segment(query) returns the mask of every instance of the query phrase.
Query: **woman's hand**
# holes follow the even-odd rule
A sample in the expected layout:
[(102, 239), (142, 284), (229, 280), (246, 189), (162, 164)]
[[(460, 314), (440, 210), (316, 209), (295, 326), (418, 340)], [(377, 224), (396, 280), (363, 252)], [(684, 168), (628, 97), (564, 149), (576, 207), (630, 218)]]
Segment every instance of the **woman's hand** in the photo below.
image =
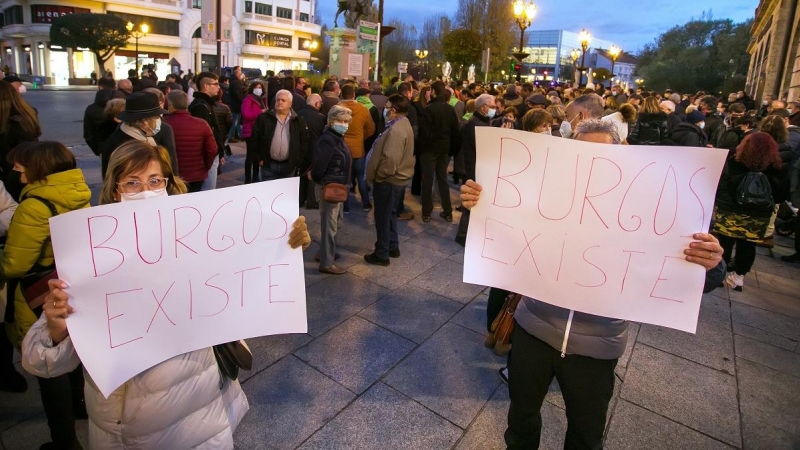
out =
[(687, 261), (703, 266), (707, 271), (716, 267), (722, 259), (723, 250), (716, 237), (708, 233), (697, 233), (692, 236), (697, 240), (689, 244), (689, 248), (685, 249), (684, 252)]
[(306, 225), (304, 216), (299, 216), (293, 225), (293, 227), (289, 235), (289, 244), (293, 249), (302, 245), (302, 249), (305, 250), (311, 244), (311, 238)]
[(61, 279), (53, 279), (48, 281), (50, 291), (45, 298), (43, 306), (43, 312), (47, 320), (49, 332), (54, 344), (58, 344), (69, 336), (66, 324), (66, 318), (75, 311), (68, 303), (68, 294), (63, 290), (68, 286)]
[(461, 193), (460, 197), (463, 207), (469, 210), (476, 205), (479, 199), (482, 186), (476, 182), (472, 180), (467, 180), (467, 182), (460, 187)]

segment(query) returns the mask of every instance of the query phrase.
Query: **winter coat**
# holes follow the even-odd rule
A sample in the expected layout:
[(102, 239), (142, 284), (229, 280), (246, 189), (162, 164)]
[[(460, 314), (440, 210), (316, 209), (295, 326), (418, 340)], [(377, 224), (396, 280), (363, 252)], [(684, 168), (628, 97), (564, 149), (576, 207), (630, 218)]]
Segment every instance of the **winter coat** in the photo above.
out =
[[(223, 137), (223, 143), (228, 135), (232, 122), (232, 113), (229, 106), (221, 102), (217, 102), (213, 107), (214, 114), (220, 127), (220, 132)], [(222, 151), (219, 151), (219, 156), (224, 158), (224, 144)]]
[[(106, 398), (102, 395), (89, 374), (84, 371), (85, 383), (84, 389), (86, 409), (89, 417), (89, 445), (91, 449), (109, 450), (126, 449), (233, 449), (233, 432), (250, 407), (238, 381), (229, 380), (221, 376), (212, 349), (205, 348), (176, 356), (158, 364), (131, 378)], [(28, 372), (42, 378), (51, 378), (68, 373), (78, 367), (80, 361), (69, 336), (55, 346), (50, 336), (44, 315), (31, 328), (22, 345), (22, 365)]]
[[(59, 214), (89, 207), (91, 192), (80, 169), (73, 169), (49, 175), (43, 180), (28, 184), (22, 191), (20, 203), (11, 221), (4, 250), (0, 256), (0, 278), (4, 280), (18, 279), (29, 272), (36, 265), (43, 267), (52, 266), (55, 262), (51, 245), (49, 219), (53, 216), (48, 206), (39, 200), (28, 198), (34, 196), (43, 198), (51, 202)], [(14, 323), (6, 323), (6, 330), (11, 341), (18, 348), (27, 331), (37, 319), (22, 295), (21, 290), (18, 285), (13, 294), (14, 308)]]
[(298, 112), (297, 114), (304, 119), (307, 125), (309, 133), (309, 138), (308, 153), (305, 160), (310, 163), (313, 159), (314, 147), (319, 140), (327, 124), (327, 118), (318, 111), (312, 107), (308, 107)]
[(461, 150), (464, 155), (466, 174), (467, 179), (475, 180), (476, 175), (475, 171), (476, 163), (476, 146), (475, 127), (484, 126), (489, 126), (489, 118), (476, 111), (461, 129)]
[(4, 184), (0, 181), (0, 236), (6, 236), (13, 216), (18, 206), (18, 204), (6, 190)]
[(233, 114), (237, 114), (241, 113), (245, 91), (242, 81), (235, 76), (231, 76), (229, 83), (229, 102), (228, 104)]
[(201, 119), (191, 116), (187, 110), (176, 110), (172, 113), (163, 117), (163, 120), (171, 125), (175, 136), (177, 157), (181, 176), (186, 182), (196, 182), (205, 180), (218, 152), (213, 134), (207, 123)]
[(343, 100), (339, 102), (340, 106), (350, 109), (352, 112), (352, 119), (348, 129), (344, 136), (347, 145), (351, 152), (353, 159), (362, 158), (366, 155), (365, 146), (365, 141), (373, 135), (376, 131), (375, 124), (368, 109), (355, 100)]
[(211, 128), (215, 138), (217, 145), (221, 157), (224, 155), (224, 142), (226, 136), (222, 134), (222, 129), (218, 121), (214, 110), (215, 100), (211, 98), (208, 94), (195, 91), (194, 98), (188, 109), (192, 116), (205, 120)]
[(667, 114), (660, 112), (656, 114), (650, 113), (639, 113), (637, 120), (629, 132), (628, 142), (633, 145), (666, 145), (668, 136), (667, 125)]
[(241, 136), (244, 139), (248, 139), (252, 134), (253, 125), (258, 117), (266, 108), (266, 100), (263, 96), (259, 97), (254, 94), (248, 94), (244, 99), (241, 106), (241, 113), (242, 117), (241, 121), (242, 125)]
[(95, 155), (100, 155), (101, 149), (99, 138), (101, 134), (106, 138), (111, 134), (100, 130), (106, 124), (106, 119), (104, 112), (107, 102), (115, 97), (116, 91), (109, 89), (102, 89), (96, 92), (94, 102), (87, 107), (84, 114), (83, 123), (83, 136), (85, 141)]
[(413, 176), (415, 163), (414, 150), (414, 139), (413, 130), (407, 118), (402, 117), (385, 130), (376, 141), (370, 155), (366, 173), (366, 179), (368, 183), (383, 182), (399, 186), (406, 186)]
[(310, 171), (313, 181), (318, 184), (324, 185), (330, 183), (349, 184), (350, 180), (350, 169), (352, 162), (351, 152), (345, 142), (344, 137), (329, 127), (326, 127), (314, 149), (314, 155), (313, 162)]
[(625, 141), (628, 137), (629, 131), (629, 127), (628, 122), (625, 121), (620, 112), (617, 111), (605, 116), (601, 120), (605, 122), (610, 122), (614, 124), (616, 128), (621, 141)]
[(321, 104), (320, 112), (327, 117), (327, 115), (331, 108), (339, 103), (340, 99), (334, 92), (331, 91), (321, 92), (322, 103)]
[[(288, 119), (290, 128), (289, 154), (287, 161), (292, 168), (307, 167), (309, 163), (307, 159), (309, 154), (308, 148), (309, 144), (309, 131), (304, 119), (296, 114), (292, 113)], [(263, 161), (265, 167), (269, 167), (272, 160), (270, 152), (273, 137), (277, 127), (278, 119), (273, 109), (262, 114), (257, 118), (252, 131), (251, 139), (254, 139), (257, 153), (257, 161)]]
[(455, 150), (460, 147), (460, 130), (458, 119), (452, 106), (445, 102), (443, 98), (434, 98), (423, 110), (419, 125), (420, 148), (418, 153), (445, 153), (456, 154)]
[[(107, 167), (111, 156), (118, 147), (134, 138), (122, 131), (118, 126), (105, 142), (101, 150), (101, 174), (104, 179)], [(166, 148), (170, 157), (171, 166), (176, 175), (179, 175), (177, 155), (175, 148), (174, 132), (169, 124), (162, 120), (162, 125), (160, 131), (153, 138), (156, 144)]]
[(707, 139), (704, 131), (694, 124), (683, 122), (677, 126), (673, 132), (671, 138), (671, 142), (675, 145), (689, 147), (705, 147), (707, 144)]
[[(743, 208), (736, 203), (736, 197), (739, 184), (742, 180), (751, 170), (741, 163), (735, 160), (735, 155), (731, 155), (727, 160), (723, 169), (719, 182), (715, 198), (715, 207), (720, 210), (740, 214), (746, 214), (755, 217), (771, 217), (773, 211), (754, 211)], [(761, 172), (768, 177), (773, 198), (776, 204), (789, 199), (789, 184), (788, 179), (789, 167), (785, 163), (782, 169), (770, 168)]]

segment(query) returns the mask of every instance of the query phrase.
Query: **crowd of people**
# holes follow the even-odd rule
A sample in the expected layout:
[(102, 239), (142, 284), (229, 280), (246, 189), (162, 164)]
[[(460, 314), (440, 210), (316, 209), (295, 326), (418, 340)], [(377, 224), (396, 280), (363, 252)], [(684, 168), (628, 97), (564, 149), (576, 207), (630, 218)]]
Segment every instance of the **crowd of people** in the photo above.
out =
[[(707, 269), (706, 292), (724, 284), (741, 291), (759, 245), (771, 247), (775, 230), (795, 234), (795, 254), (782, 258), (789, 263), (800, 263), (800, 222), (795, 215), (800, 202), (800, 103), (768, 98), (758, 107), (743, 91), (722, 99), (703, 93), (646, 92), (599, 85), (542, 87), (527, 83), (500, 85), (394, 77), (386, 87), (375, 81), (330, 78), (313, 87), (301, 76), (268, 74), (266, 80), (246, 80), (238, 65), (228, 77), (202, 71), (190, 79), (169, 75), (160, 83), (152, 71), (116, 81), (100, 77), (95, 98), (84, 113), (84, 139), (102, 162), (101, 204), (212, 190), (235, 142), (245, 141), (244, 184), (300, 176), (299, 206), (320, 211), (321, 229), (318, 271), (338, 276), (348, 271), (337, 265), (336, 235), (351, 207), (373, 212), (376, 238), (373, 251), (363, 256), (365, 263), (386, 266), (400, 256), (397, 220), (416, 220), (405, 204), (407, 188), (421, 200), (421, 221), (430, 222), (438, 200), (440, 220), (452, 223), (454, 208), (462, 212), (454, 239), (465, 246), (470, 210), (480, 199), (481, 186), (475, 183), (477, 127), (499, 127), (605, 144), (714, 147), (730, 150), (718, 188), (711, 234), (697, 233), (685, 257)], [(48, 218), (89, 206), (90, 192), (71, 152), (59, 142), (37, 141), (42, 133), (37, 114), (11, 83), (0, 82), (0, 172), (0, 232), (6, 235), (0, 266), (9, 294), (0, 341), (0, 390), (24, 392), (28, 385), (12, 364), (13, 348), (20, 350), (24, 368), (37, 377), (53, 441), (41, 448), (80, 448), (75, 433), (75, 419), (89, 416), (91, 444), (96, 448), (159, 447), (232, 448), (232, 433), (249, 406), (236, 380), (221, 380), (210, 348), (180, 355), (141, 373), (105, 399), (85, 376), (63, 320), (71, 313), (66, 286), (59, 280), (50, 280), (51, 291), (42, 304), (31, 303), (25, 294), (25, 279), (54, 267)], [(616, 362), (626, 347), (628, 322), (570, 311), (524, 297), (516, 310), (513, 346), (494, 346), (496, 352), (510, 357), (500, 376), (509, 384), (511, 403), (506, 439), (509, 449), (536, 447), (542, 425), (539, 410), (552, 378), (557, 377), (565, 398), (568, 419), (567, 446), (595, 448), (601, 442)], [(510, 292), (491, 288), (487, 312), (487, 331)], [(293, 228), (289, 244), (295, 247), (311, 243), (302, 215)], [(451, 184), (461, 187), (460, 206), (451, 203)], [(168, 399), (175, 409), (163, 410), (152, 398)], [(141, 414), (140, 409), (160, 418), (154, 422)]]

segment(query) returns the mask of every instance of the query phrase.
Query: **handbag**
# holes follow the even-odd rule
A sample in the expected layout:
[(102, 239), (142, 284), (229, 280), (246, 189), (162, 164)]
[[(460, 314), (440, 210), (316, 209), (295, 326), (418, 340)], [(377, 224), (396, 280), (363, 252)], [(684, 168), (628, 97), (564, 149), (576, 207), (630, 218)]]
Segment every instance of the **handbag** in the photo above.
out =
[(326, 202), (333, 203), (341, 203), (346, 201), (348, 197), (348, 188), (344, 184), (338, 183), (328, 183), (323, 186), (322, 190), (323, 198)]
[(252, 369), (253, 356), (251, 351), (244, 340), (239, 340), (222, 344), (214, 345), (213, 349), (216, 361), (220, 371), (224, 376), (235, 381), (238, 377), (238, 373), (240, 368), (248, 371)]
[(504, 354), (508, 352), (509, 348), (511, 335), (514, 327), (514, 313), (521, 298), (521, 294), (509, 293), (500, 312), (492, 323), (490, 330), (494, 335), (496, 342), (494, 347), (497, 354)]
[[(47, 266), (41, 266), (38, 261), (41, 261), (44, 257), (45, 252), (50, 243), (50, 235), (43, 242), (37, 263), (24, 275), (19, 280), (19, 282), (23, 297), (31, 310), (37, 313), (38, 317), (42, 312), (36, 308), (41, 308), (49, 291), (48, 281), (52, 279), (57, 279), (58, 275), (56, 270), (55, 265)], [(52, 217), (58, 216), (58, 213), (54, 205), (48, 200), (38, 196), (29, 196), (22, 201), (29, 199), (35, 199), (46, 205), (51, 213)]]

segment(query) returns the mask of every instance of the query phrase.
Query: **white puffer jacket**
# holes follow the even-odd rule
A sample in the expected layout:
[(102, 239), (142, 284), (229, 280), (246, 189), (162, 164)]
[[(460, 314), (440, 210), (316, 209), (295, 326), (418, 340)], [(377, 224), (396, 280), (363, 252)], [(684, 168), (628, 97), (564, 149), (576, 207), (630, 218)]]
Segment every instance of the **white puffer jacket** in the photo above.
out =
[[(89, 422), (89, 442), (92, 449), (233, 449), (233, 432), (250, 406), (238, 381), (231, 382), (220, 375), (212, 349), (206, 348), (171, 358), (133, 377), (105, 399), (86, 372), (85, 396)], [(80, 361), (69, 337), (54, 347), (43, 315), (28, 332), (22, 344), (22, 365), (30, 374), (45, 378), (59, 376), (77, 368)]]

